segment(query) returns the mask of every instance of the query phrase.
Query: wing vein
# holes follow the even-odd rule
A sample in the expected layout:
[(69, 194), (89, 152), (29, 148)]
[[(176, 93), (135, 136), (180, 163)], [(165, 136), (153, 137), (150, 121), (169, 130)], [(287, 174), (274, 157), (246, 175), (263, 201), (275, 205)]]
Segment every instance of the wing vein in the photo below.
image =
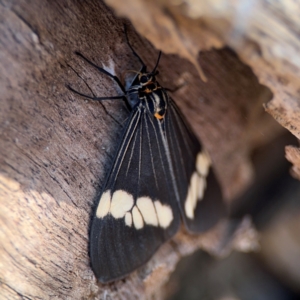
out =
[(180, 203), (180, 198), (175, 178), (174, 173), (170, 152), (167, 139), (163, 131), (162, 126), (159, 122), (158, 124), (160, 133), (161, 134), (164, 147), (168, 163), (170, 175), (171, 175), (171, 179), (175, 193), (178, 203)]
[[(154, 131), (156, 141), (158, 146), (159, 153), (159, 157), (161, 162), (161, 165), (163, 169), (165, 176), (166, 174), (166, 172), (164, 164), (164, 160), (163, 160), (161, 151), (160, 147), (160, 143), (158, 138), (156, 129), (153, 121), (151, 117), (152, 116), (149, 116), (149, 120), (153, 128), (153, 133)], [(162, 138), (163, 140), (163, 137)]]
[[(132, 117), (126, 130), (126, 135), (124, 136), (122, 145), (115, 160), (115, 164), (113, 169), (114, 170), (112, 171), (117, 173), (112, 177), (116, 179), (118, 175), (121, 167), (123, 163), (124, 158), (133, 136), (134, 136), (134, 132), (135, 132), (138, 125), (138, 119), (140, 118), (141, 112), (139, 108)], [(133, 129), (130, 128), (134, 125)]]
[[(176, 131), (173, 123), (170, 118), (169, 120), (168, 118), (168, 127), (170, 130), (170, 134), (168, 135), (173, 137), (170, 140), (172, 149), (177, 149), (177, 150), (179, 153), (179, 157), (176, 158), (180, 160), (181, 167), (184, 172), (184, 175), (186, 180), (190, 180), (187, 177), (189, 176), (186, 174), (185, 165), (184, 163), (182, 149), (178, 140), (178, 134), (176, 134)], [(181, 130), (181, 137), (183, 137), (183, 134)], [(189, 154), (192, 158), (192, 153), (190, 153)], [(175, 145), (172, 144), (175, 143)], [(188, 151), (190, 151), (189, 148)]]
[[(140, 185), (141, 179), (140, 181), (141, 176), (141, 172), (142, 158), (142, 150), (143, 138), (142, 134), (143, 130), (143, 122), (141, 122), (140, 127), (140, 133), (139, 131), (140, 136), (139, 141), (140, 141), (139, 146), (139, 155), (138, 172), (138, 196), (140, 193)], [(145, 114), (144, 110), (143, 113), (144, 114)]]
[[(155, 167), (153, 158), (153, 154), (151, 144), (150, 146), (151, 142), (155, 143), (153, 142), (155, 141), (151, 141), (150, 137), (149, 128), (147, 122), (145, 122), (145, 125), (148, 139), (149, 145), (150, 156), (151, 160), (151, 164), (154, 176), (156, 186), (158, 189), (158, 183)], [(149, 121), (151, 121), (150, 118), (150, 117), (147, 113), (146, 116)], [(156, 141), (157, 143), (157, 140)], [(158, 146), (159, 148), (159, 145)]]

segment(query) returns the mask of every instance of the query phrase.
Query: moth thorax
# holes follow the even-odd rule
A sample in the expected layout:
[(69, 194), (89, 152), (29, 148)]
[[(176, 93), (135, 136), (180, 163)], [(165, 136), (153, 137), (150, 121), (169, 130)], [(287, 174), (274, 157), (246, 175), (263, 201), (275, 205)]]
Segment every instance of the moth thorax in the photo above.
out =
[(157, 90), (152, 92), (147, 98), (148, 102), (148, 106), (150, 111), (154, 116), (156, 118), (160, 120), (164, 118), (166, 112), (167, 106), (167, 96), (166, 92), (161, 89), (159, 89)]

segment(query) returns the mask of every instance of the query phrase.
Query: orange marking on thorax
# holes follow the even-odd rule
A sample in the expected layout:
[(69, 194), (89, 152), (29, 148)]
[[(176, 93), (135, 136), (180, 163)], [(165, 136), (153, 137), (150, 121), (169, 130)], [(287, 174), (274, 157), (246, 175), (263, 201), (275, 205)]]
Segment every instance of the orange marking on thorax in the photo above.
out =
[(164, 116), (162, 116), (158, 113), (155, 113), (154, 116), (158, 119), (160, 120), (164, 118)]

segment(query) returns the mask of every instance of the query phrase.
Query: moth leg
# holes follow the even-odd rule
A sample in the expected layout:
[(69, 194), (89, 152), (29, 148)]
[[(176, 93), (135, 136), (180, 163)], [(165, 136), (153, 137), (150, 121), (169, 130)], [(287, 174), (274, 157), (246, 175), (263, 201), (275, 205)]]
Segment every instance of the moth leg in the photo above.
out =
[(67, 88), (74, 93), (79, 95), (83, 97), (85, 97), (94, 101), (110, 100), (119, 99), (124, 99), (125, 95), (114, 96), (108, 97), (93, 97), (79, 92), (75, 90), (71, 87), (68, 85), (66, 85)]
[(118, 77), (108, 72), (104, 69), (98, 66), (91, 61), (85, 57), (80, 53), (76, 51), (75, 54), (79, 56), (89, 64), (96, 68), (99, 72), (103, 73), (108, 76), (112, 78), (119, 86), (124, 94), (126, 93), (125, 89)]

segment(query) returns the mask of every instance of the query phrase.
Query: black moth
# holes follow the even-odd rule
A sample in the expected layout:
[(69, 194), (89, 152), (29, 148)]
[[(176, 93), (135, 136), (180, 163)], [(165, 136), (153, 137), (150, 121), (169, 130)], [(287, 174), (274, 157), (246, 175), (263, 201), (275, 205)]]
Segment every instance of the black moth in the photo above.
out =
[(106, 97), (93, 97), (82, 94), (68, 86), (70, 90), (80, 95), (96, 101), (115, 99), (123, 99), (131, 111), (124, 129), (122, 138), (115, 156), (112, 167), (105, 181), (92, 223), (90, 238), (90, 255), (92, 268), (97, 278), (104, 283), (110, 282), (121, 278), (146, 263), (161, 245), (175, 235), (179, 228), (182, 220), (187, 230), (192, 233), (198, 233), (206, 230), (213, 226), (224, 214), (225, 210), (220, 189), (211, 167), (211, 161), (208, 154), (202, 147), (175, 103), (169, 96), (167, 92), (156, 80), (157, 70), (161, 52), (153, 71), (148, 72), (146, 66), (131, 46), (126, 33), (127, 42), (133, 53), (140, 60), (142, 66), (126, 89), (118, 78), (85, 58), (79, 53), (75, 53), (101, 72), (114, 79), (124, 93), (118, 96)]

